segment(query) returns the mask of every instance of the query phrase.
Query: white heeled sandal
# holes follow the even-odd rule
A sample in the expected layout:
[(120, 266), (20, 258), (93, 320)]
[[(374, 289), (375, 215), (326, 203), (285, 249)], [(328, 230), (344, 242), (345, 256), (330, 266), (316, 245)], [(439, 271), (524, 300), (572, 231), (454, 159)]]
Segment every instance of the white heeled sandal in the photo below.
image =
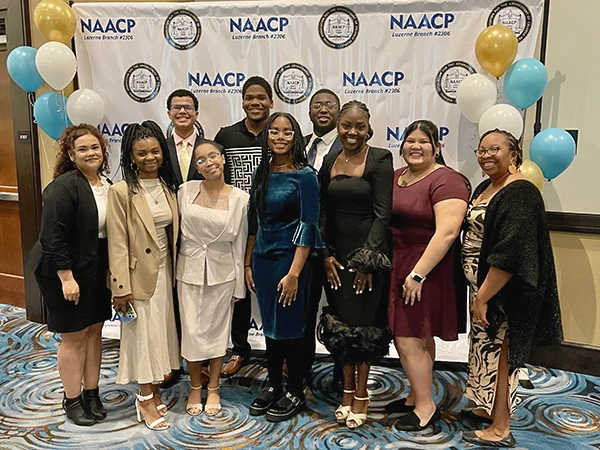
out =
[[(138, 423), (144, 421), (146, 427), (152, 430), (156, 431), (160, 431), (168, 429), (170, 425), (164, 417), (160, 417), (151, 423), (148, 423), (148, 421), (143, 415), (140, 410), (139, 403), (146, 401), (153, 400), (154, 394), (151, 394), (144, 396), (140, 394), (136, 394), (136, 401), (135, 403)], [(165, 422), (166, 426), (159, 426)]]
[(162, 401), (162, 399), (159, 394), (154, 394), (154, 397), (158, 396), (161, 401), (161, 403), (157, 405), (156, 404), (156, 409), (158, 410), (162, 417), (166, 415), (168, 411), (167, 407)]
[[(351, 405), (349, 406), (345, 406), (341, 404), (338, 407), (335, 412), (336, 421), (340, 424), (345, 424), (348, 416), (351, 410)], [(346, 394), (354, 394), (356, 390), (345, 390), (344, 388), (343, 393)]]
[[(367, 413), (354, 413), (350, 411), (346, 420), (346, 425), (351, 429), (355, 429), (361, 426), (366, 422), (367, 418)], [(363, 401), (367, 401), (367, 409), (370, 402), (370, 398), (368, 397), (363, 398), (359, 398), (355, 396), (353, 400)], [(354, 422), (354, 424), (351, 423)]]
[[(202, 403), (188, 403), (186, 406), (186, 412), (191, 416), (196, 416), (202, 413), (203, 411), (203, 407)], [(201, 390), (203, 385), (197, 386), (190, 385), (191, 389), (194, 390)]]
[[(208, 415), (213, 416), (217, 414), (221, 411), (222, 407), (220, 403), (216, 404), (210, 404), (208, 403), (208, 399), (207, 397), (207, 402), (205, 406), (205, 413)], [(208, 391), (216, 391), (220, 389), (220, 386), (214, 387), (207, 386)]]

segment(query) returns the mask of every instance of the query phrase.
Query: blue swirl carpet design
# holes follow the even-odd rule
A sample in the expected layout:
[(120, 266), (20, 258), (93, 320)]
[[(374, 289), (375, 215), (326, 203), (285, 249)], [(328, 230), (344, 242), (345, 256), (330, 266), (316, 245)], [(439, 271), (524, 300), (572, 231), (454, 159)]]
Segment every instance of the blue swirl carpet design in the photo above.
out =
[[(395, 417), (384, 414), (384, 405), (406, 390), (406, 380), (402, 371), (393, 367), (373, 367), (370, 384), (371, 400), (367, 425), (353, 431), (334, 422), (334, 412), (340, 400), (330, 390), (332, 364), (320, 360), (314, 373), (313, 388), (307, 392), (308, 404), (306, 411), (290, 421), (276, 424), (249, 415), (248, 407), (265, 383), (266, 371), (263, 358), (256, 358), (233, 379), (222, 382), (222, 412), (214, 417), (203, 415), (191, 417), (184, 412), (190, 384), (184, 380), (162, 394), (169, 409), (170, 430), (155, 433), (136, 421), (134, 404), (136, 385), (121, 386), (114, 384), (119, 356), (117, 341), (105, 340), (100, 386), (101, 394), (108, 411), (108, 419), (91, 427), (78, 427), (66, 420), (61, 405), (63, 393), (56, 367), (56, 351), (59, 340), (43, 326), (27, 321), (23, 309), (0, 304), (0, 449), (117, 449), (121, 450), (164, 449), (316, 449), (372, 450), (395, 449), (481, 449), (461, 440), (461, 431), (477, 428), (478, 424), (460, 414), (467, 401), (462, 397), (465, 381), (465, 372), (436, 370), (434, 390), (435, 400), (443, 412), (443, 419), (433, 427), (415, 434), (394, 430)], [(512, 423), (519, 449), (568, 450), (600, 449), (600, 378), (538, 367), (530, 367), (534, 390), (519, 390), (520, 404)]]

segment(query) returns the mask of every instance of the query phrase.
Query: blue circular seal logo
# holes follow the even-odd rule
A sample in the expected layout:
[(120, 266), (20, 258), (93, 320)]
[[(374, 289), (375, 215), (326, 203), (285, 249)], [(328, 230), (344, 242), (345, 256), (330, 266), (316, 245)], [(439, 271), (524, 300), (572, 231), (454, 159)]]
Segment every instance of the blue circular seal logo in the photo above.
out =
[(319, 22), (319, 34), (322, 41), (328, 46), (335, 49), (340, 49), (348, 47), (356, 40), (359, 30), (359, 22), (355, 13), (347, 7), (340, 6), (336, 6), (329, 9), (324, 13)]
[(164, 35), (168, 43), (173, 47), (179, 50), (187, 50), (193, 48), (200, 40), (202, 30), (199, 18), (193, 13), (184, 9), (179, 9), (169, 14), (164, 24)]
[(530, 33), (532, 23), (532, 16), (530, 11), (526, 5), (518, 1), (511, 0), (509, 1), (505, 1), (496, 6), (488, 17), (487, 26), (491, 26), (497, 24), (504, 25), (511, 29), (517, 37), (519, 43)]
[(454, 104), (456, 103), (456, 93), (459, 85), (467, 76), (476, 72), (476, 69), (465, 61), (451, 61), (443, 66), (438, 73), (435, 80), (435, 86), (437, 94), (445, 101)]
[(305, 100), (309, 97), (313, 87), (313, 78), (309, 70), (303, 65), (296, 63), (288, 63), (278, 69), (274, 78), (273, 83), (277, 96), (286, 103), (291, 104), (298, 104)]
[(161, 80), (159, 75), (155, 68), (145, 63), (137, 63), (130, 67), (126, 72), (124, 78), (124, 88), (128, 95), (134, 100), (142, 103), (149, 102), (157, 96), (161, 87)]

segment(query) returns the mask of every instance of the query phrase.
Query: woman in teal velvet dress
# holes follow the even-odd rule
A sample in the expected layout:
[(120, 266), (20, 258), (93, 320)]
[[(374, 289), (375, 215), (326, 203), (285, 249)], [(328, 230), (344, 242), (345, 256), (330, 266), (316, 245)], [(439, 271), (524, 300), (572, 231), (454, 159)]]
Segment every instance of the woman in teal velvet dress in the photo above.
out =
[[(306, 318), (306, 307), (311, 275), (306, 261), (311, 248), (323, 248), (318, 226), (319, 208), (319, 188), (315, 171), (307, 165), (301, 129), (294, 117), (286, 113), (273, 113), (265, 125), (264, 140), (262, 146), (262, 160), (256, 171), (250, 195), (249, 218), (249, 236), (245, 264), (247, 286), (257, 296), (265, 337), (269, 384), (253, 402), (250, 409), (252, 415), (266, 414), (267, 420), (275, 422), (289, 419), (305, 408), (306, 402), (303, 390), (307, 353), (304, 341)], [(287, 392), (283, 392), (283, 363), (285, 359), (288, 366)]]

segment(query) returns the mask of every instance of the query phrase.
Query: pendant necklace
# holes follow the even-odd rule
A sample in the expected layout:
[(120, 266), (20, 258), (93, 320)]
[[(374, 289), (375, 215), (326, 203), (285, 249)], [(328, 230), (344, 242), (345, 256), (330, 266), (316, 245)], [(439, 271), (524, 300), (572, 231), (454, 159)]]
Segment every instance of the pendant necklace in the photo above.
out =
[(365, 151), (368, 146), (369, 145), (365, 145), (360, 151), (349, 157), (346, 157), (346, 151), (344, 148), (344, 159), (345, 163), (347, 163), (351, 161), (351, 160), (355, 158), (359, 155), (364, 151)]

